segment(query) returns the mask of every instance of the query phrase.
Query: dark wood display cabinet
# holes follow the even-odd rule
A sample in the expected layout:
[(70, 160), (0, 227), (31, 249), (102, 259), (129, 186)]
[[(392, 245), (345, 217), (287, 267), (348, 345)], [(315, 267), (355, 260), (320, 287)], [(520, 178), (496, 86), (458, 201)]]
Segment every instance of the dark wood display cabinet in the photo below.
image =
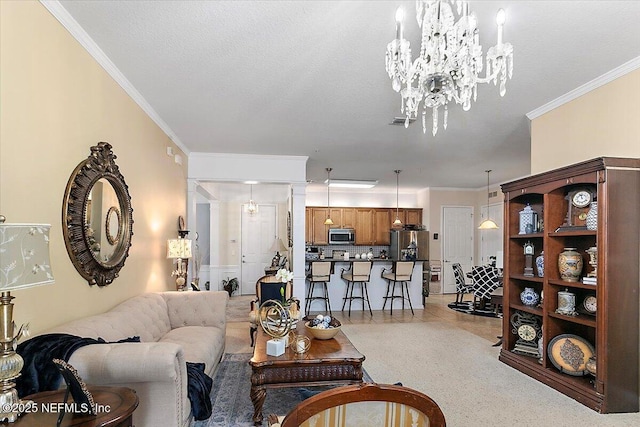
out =
[[(637, 412), (639, 408), (639, 359), (640, 159), (602, 157), (504, 184), (501, 188), (505, 194), (503, 340), (499, 360), (601, 413)], [(576, 282), (561, 278), (559, 256), (567, 248), (575, 248), (582, 259), (582, 271)], [(521, 297), (521, 292), (530, 287), (542, 299), (539, 304)], [(523, 232), (521, 221), (527, 223), (530, 219), (528, 205), (537, 213), (537, 220)], [(543, 252), (544, 268), (542, 278), (536, 270), (535, 259)], [(574, 303), (575, 310), (566, 310), (567, 295)], [(533, 245), (533, 255), (525, 256), (524, 246)], [(593, 257), (591, 248), (597, 248), (597, 257)], [(598, 215), (595, 224), (593, 218), (595, 211)], [(530, 263), (534, 259), (533, 276)], [(592, 352), (595, 359), (588, 360)]]

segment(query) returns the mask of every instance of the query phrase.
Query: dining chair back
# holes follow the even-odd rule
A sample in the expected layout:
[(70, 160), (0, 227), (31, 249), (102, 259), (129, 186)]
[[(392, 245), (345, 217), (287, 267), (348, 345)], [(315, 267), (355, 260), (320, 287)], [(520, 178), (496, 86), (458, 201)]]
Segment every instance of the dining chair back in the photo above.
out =
[(456, 304), (462, 303), (464, 298), (464, 294), (469, 293), (473, 293), (473, 285), (466, 283), (465, 275), (460, 264), (458, 263), (453, 263), (452, 266), (456, 284)]
[[(321, 392), (301, 402), (280, 421), (279, 427), (305, 427), (320, 426), (345, 427), (357, 425), (365, 425), (369, 427), (446, 427), (445, 416), (437, 403), (428, 396), (416, 390), (404, 386), (368, 383), (353, 385), (348, 385)], [(271, 426), (276, 427), (278, 423)]]
[(296, 318), (300, 317), (299, 310), (299, 301), (293, 299), (293, 287), (292, 282), (283, 282), (272, 275), (266, 275), (259, 278), (256, 282), (256, 297), (250, 303), (250, 312), (249, 316), (251, 345), (253, 347), (255, 340), (255, 334), (257, 331), (259, 316), (258, 312), (261, 305), (267, 301), (274, 300), (284, 303), (288, 301), (292, 301), (292, 306), (290, 309), (292, 316)]

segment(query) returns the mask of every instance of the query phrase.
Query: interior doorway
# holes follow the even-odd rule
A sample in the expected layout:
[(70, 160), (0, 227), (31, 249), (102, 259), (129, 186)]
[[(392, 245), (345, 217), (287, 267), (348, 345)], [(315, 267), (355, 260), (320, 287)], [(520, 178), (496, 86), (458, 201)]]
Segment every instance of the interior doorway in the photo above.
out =
[(469, 206), (442, 206), (443, 233), (442, 252), (442, 293), (456, 293), (456, 288), (455, 279), (453, 275), (452, 264), (459, 263), (465, 273), (470, 272), (473, 265), (474, 235), (473, 220), (473, 207)]
[(277, 213), (277, 209), (275, 205), (268, 205), (260, 204), (258, 213), (252, 215), (245, 211), (244, 206), (242, 210), (241, 225), (241, 280), (240, 291), (242, 295), (251, 295), (255, 294), (255, 283), (260, 277), (264, 275), (264, 268), (269, 265), (274, 254), (269, 250), (276, 237)]

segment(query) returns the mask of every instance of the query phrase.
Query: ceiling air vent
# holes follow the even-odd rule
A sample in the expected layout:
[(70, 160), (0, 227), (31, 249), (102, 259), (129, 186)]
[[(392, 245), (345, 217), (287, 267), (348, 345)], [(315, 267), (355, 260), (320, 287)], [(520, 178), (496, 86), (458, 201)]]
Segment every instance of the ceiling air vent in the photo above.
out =
[[(405, 125), (406, 117), (395, 117), (391, 120), (393, 121), (388, 124), (392, 125), (399, 125), (403, 126)], [(416, 121), (416, 119), (414, 118), (410, 118), (409, 121), (410, 126), (412, 123)]]

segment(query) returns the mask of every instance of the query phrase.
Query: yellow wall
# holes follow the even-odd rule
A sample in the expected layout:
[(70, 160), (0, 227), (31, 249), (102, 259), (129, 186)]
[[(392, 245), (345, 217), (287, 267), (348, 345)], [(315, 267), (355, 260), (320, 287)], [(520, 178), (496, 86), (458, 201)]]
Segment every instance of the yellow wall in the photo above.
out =
[(535, 174), (601, 156), (622, 157), (640, 157), (640, 70), (635, 70), (570, 102), (563, 105), (533, 120), (531, 126), (532, 131), (531, 146), (531, 173)]
[[(160, 129), (38, 1), (0, 1), (0, 212), (11, 222), (51, 223), (51, 265), (56, 280), (54, 285), (13, 292), (15, 299), (14, 317), (17, 323), (30, 322), (35, 333), (69, 320), (105, 311), (127, 298), (144, 292), (175, 289), (170, 275), (171, 265), (165, 256), (167, 238), (176, 236), (177, 216), (185, 214), (186, 194), (186, 164), (178, 166), (166, 154), (166, 146), (174, 145)], [(111, 142), (121, 171), (129, 187), (133, 205), (134, 233), (129, 257), (118, 278), (106, 288), (90, 287), (75, 270), (66, 252), (62, 233), (61, 214), (65, 185), (76, 165), (88, 156), (90, 147), (100, 141)]]

